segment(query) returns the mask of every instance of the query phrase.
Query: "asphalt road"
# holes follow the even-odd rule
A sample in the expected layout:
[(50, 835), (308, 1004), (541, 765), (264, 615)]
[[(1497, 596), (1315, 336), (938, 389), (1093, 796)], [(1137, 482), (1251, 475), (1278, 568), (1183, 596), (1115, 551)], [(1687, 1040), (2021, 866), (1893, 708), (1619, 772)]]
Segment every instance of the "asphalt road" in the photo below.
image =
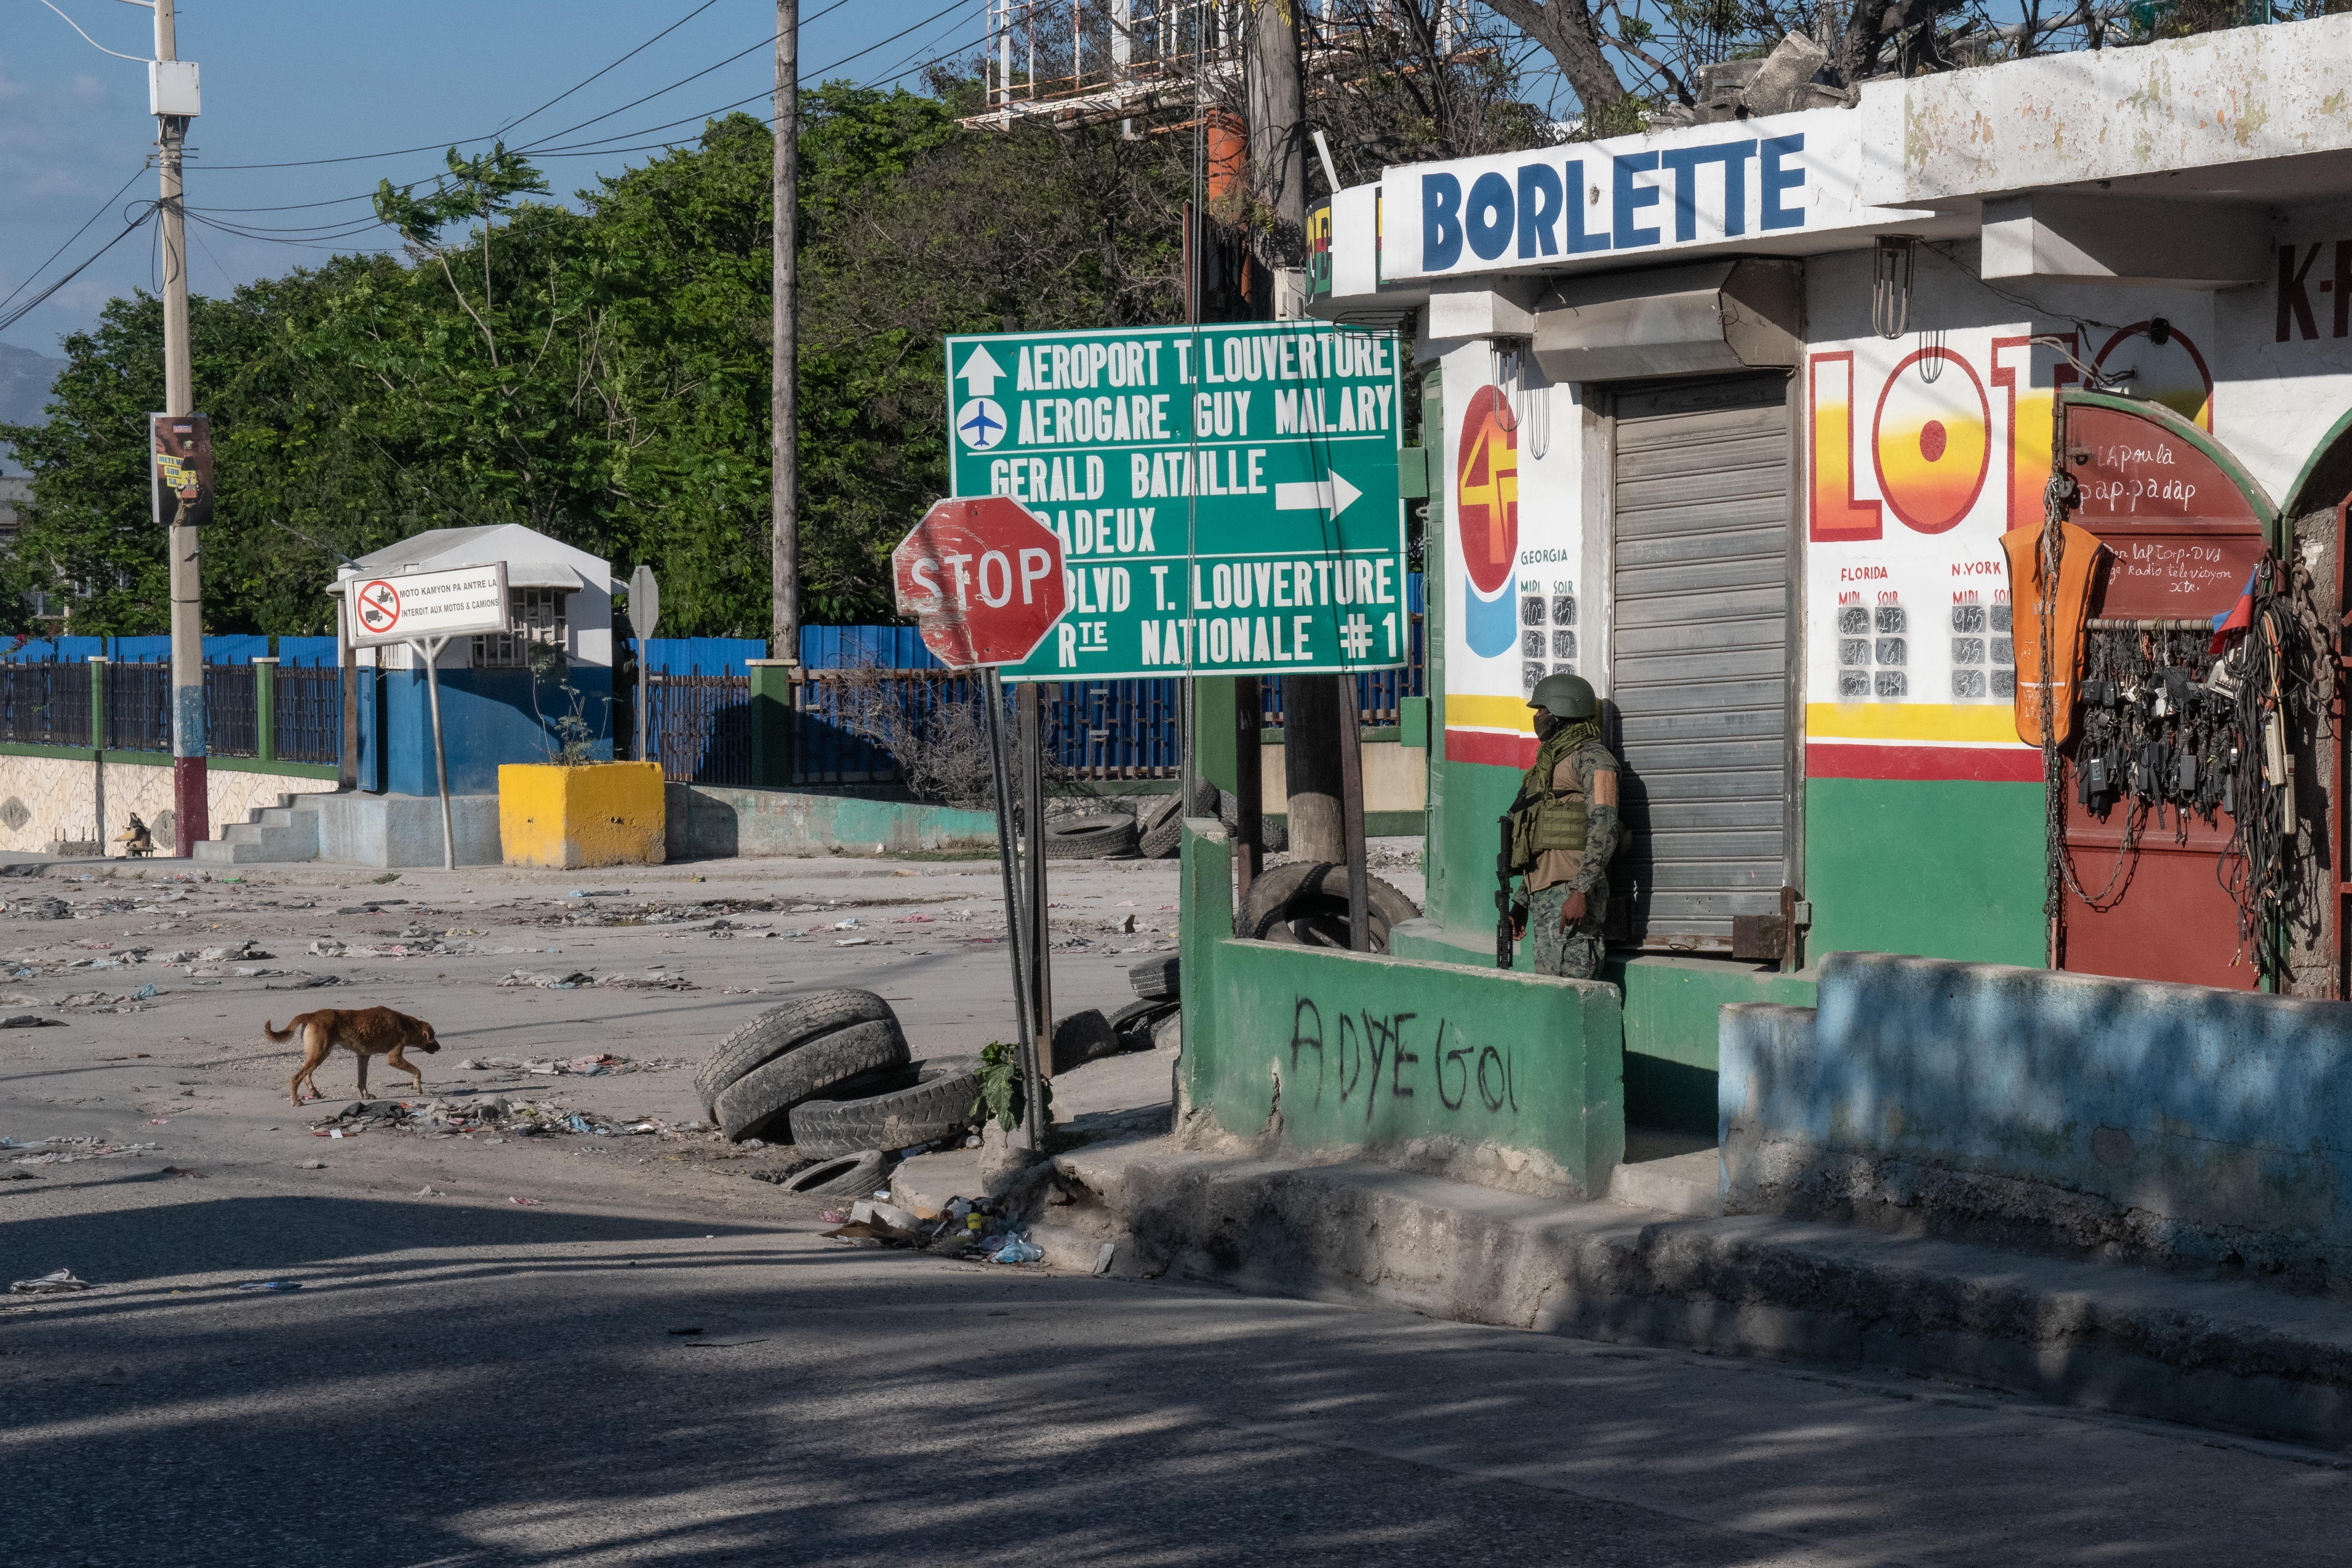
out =
[[(684, 1058), (792, 988), (848, 981), (898, 997), (919, 1050), (964, 1050), (1003, 1025), (1003, 949), (989, 943), (991, 868), (835, 861), (667, 869), (599, 883), (527, 873), (408, 876), (384, 888), (318, 871), (258, 873), (247, 884), (142, 885), (128, 906), (72, 921), (0, 922), (0, 953), (35, 973), (0, 985), (67, 1027), (0, 1032), (0, 1136), (155, 1142), (154, 1150), (31, 1166), (1, 1151), (0, 1209), (0, 1279), (69, 1267), (96, 1289), (0, 1310), (0, 1550), (11, 1564), (912, 1563), (2200, 1564), (2340, 1563), (2348, 1474), (2336, 1457), (2063, 1411), (1937, 1383), (1874, 1381), (1424, 1321), (1402, 1314), (863, 1250), (819, 1237), (818, 1205), (745, 1176), (785, 1158), (697, 1138), (318, 1138), (284, 1098), (292, 1049), (256, 1044), (262, 1016), (383, 1000), (434, 1017), (451, 1047), (428, 1063), (428, 1093), (552, 1094), (589, 1109), (691, 1119), (683, 1068), (558, 1079), (452, 1070), (459, 1055)], [(1094, 944), (1056, 969), (1066, 1003), (1117, 1003), (1127, 953), (1172, 921), (1172, 868), (1120, 865), (1055, 875), (1064, 931)], [(730, 894), (844, 900), (815, 914), (740, 914), (799, 934), (539, 923), (582, 902), (541, 896), (627, 885), (634, 907)], [(288, 966), (341, 974), (346, 984), (279, 995), (215, 964), (63, 970), (71, 960), (250, 936)], [(698, 989), (548, 991), (495, 984), (515, 966), (641, 974), (658, 962)], [(467, 931), (472, 952), (334, 961), (302, 952), (320, 935), (363, 946), (414, 926)], [(60, 997), (156, 982), (160, 994), (138, 1013), (57, 1007)], [(417, 899), (401, 921), (334, 914), (364, 894)], [(844, 949), (833, 922), (855, 917), (887, 942)], [(42, 881), (84, 905), (124, 888)], [(303, 1289), (256, 1294), (237, 1286), (281, 1278)]]

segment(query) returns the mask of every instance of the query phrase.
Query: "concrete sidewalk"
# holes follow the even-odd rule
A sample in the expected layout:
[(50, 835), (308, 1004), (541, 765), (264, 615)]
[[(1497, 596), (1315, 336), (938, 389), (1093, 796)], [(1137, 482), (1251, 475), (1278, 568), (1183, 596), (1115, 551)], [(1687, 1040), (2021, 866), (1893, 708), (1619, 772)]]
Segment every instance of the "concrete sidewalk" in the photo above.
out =
[[(2260, 1286), (1832, 1226), (1749, 1216), (1690, 1216), (1616, 1201), (1567, 1205), (1359, 1163), (1301, 1165), (1186, 1152), (1171, 1137), (1123, 1134), (1098, 1110), (1110, 1140), (1058, 1156), (1029, 1187), (1034, 1236), (1055, 1267), (1090, 1269), (1109, 1241), (1115, 1275), (1221, 1283), (1255, 1293), (1400, 1306), (1438, 1319), (1536, 1330), (1596, 1341), (1932, 1376), (2067, 1404), (2335, 1448), (2352, 1444), (2352, 1312), (2340, 1303)], [(901, 1200), (938, 1201), (979, 1184), (970, 1158), (909, 1162), (898, 1179)]]

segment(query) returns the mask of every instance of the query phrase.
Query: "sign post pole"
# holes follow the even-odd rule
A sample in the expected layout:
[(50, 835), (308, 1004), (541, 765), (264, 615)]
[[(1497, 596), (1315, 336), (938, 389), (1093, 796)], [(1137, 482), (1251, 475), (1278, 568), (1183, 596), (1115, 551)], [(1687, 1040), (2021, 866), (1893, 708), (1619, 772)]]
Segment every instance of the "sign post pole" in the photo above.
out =
[[(1054, 630), (1070, 603), (1061, 543), (1050, 522), (1009, 498), (992, 497), (936, 502), (891, 554), (896, 601), (899, 612), (917, 620), (925, 645), (950, 669), (981, 668), (996, 804), (1000, 859), (1020, 1031), (1026, 1146), (1033, 1155), (1044, 1152), (1045, 1051), (1039, 1039), (1039, 1017), (1051, 1021), (1041, 966), (1044, 931), (1042, 797), (1034, 782), (1042, 775), (1033, 761), (1029, 831), (1030, 879), (1016, 878), (1013, 817), (1014, 795), (1004, 733), (1003, 666), (1029, 658)], [(1024, 692), (1024, 745), (1034, 730), (1035, 704)], [(1025, 916), (1017, 881), (1031, 879), (1034, 889)]]
[(638, 700), (636, 711), (640, 762), (656, 760), (657, 749), (650, 702), (649, 646), (658, 623), (659, 594), (657, 582), (650, 566), (640, 564), (633, 574), (629, 583), (628, 617), (637, 642)]
[(1328, 678), (1341, 689), (1343, 699), (1339, 706), (1342, 842), (1348, 881), (1350, 951), (1370, 952), (1366, 834), (1361, 758), (1360, 699), (1357, 683), (1351, 676)]
[[(1003, 718), (1003, 685), (998, 668), (992, 666), (984, 669), (983, 692), (996, 798), (1000, 861), (1005, 902), (1008, 942), (1012, 953), (1014, 998), (1019, 1023), (1019, 1044), (1024, 1089), (1024, 1145), (1033, 1153), (1041, 1152), (1039, 1053), (1026, 983), (1028, 965), (1026, 934), (1029, 923), (1024, 918), (1016, 883), (1011, 785)], [(1036, 853), (1034, 827), (1031, 854)]]
[(445, 869), (455, 870), (454, 839), (441, 709), (437, 679), (437, 658), (448, 641), (447, 637), (414, 640), (410, 645), (423, 656), (425, 662), (437, 785), (444, 832)]
[(1026, 682), (1018, 689), (1019, 746), (1024, 763), (1024, 816), (1026, 826), (1025, 899), (1028, 928), (1030, 997), (1039, 1048), (1041, 1078), (1050, 1079), (1055, 1068), (1052, 1059), (1055, 1022), (1052, 1001), (1047, 886), (1048, 868), (1045, 854), (1045, 743), (1040, 688)]

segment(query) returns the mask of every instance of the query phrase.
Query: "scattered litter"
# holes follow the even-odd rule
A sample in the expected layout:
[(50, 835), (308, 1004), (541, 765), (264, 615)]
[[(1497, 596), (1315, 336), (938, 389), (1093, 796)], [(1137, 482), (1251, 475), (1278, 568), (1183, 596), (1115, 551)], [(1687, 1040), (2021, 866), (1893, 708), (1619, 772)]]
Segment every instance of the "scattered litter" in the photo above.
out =
[(0, 1029), (11, 1029), (55, 1026), (65, 1026), (65, 1021), (60, 1019), (51, 1019), (34, 1014), (20, 1014), (0, 1017)]
[(246, 962), (266, 960), (275, 957), (275, 954), (260, 950), (254, 941), (247, 939), (237, 943), (204, 948), (197, 954), (198, 961), (209, 963), (221, 962)]
[(516, 969), (497, 983), (500, 987), (533, 987), (550, 989), (573, 989), (596, 984), (594, 976), (587, 972), (576, 971), (563, 973), (538, 973)]
[(543, 1201), (536, 1198), (518, 1196), (509, 1196), (507, 1201), (510, 1204), (520, 1206), (544, 1206)]
[(114, 1145), (94, 1136), (54, 1138), (22, 1143), (0, 1137), (0, 1149), (17, 1155), (10, 1163), (20, 1165), (40, 1165), (70, 1163), (91, 1159), (110, 1158), (153, 1150), (160, 1146), (151, 1142)]
[(419, 1189), (415, 1195), (421, 1197), (436, 1197), (446, 1195), (444, 1192), (428, 1184)]
[(657, 967), (642, 975), (607, 975), (593, 983), (601, 987), (614, 988), (685, 990), (699, 988), (696, 984), (683, 975), (669, 973)]
[(12, 1293), (31, 1295), (67, 1293), (92, 1289), (94, 1283), (75, 1277), (69, 1268), (59, 1268), (45, 1276), (15, 1281), (11, 1287)]
[(312, 956), (331, 957), (341, 956), (347, 952), (347, 944), (338, 939), (325, 938), (312, 941), (306, 951)]
[[(311, 974), (304, 973), (286, 984), (264, 985), (265, 991), (289, 991), (338, 985), (343, 983), (340, 976), (330, 974)], [(275, 971), (270, 973), (284, 973), (289, 972)]]
[(252, 1292), (280, 1292), (299, 1290), (304, 1288), (303, 1282), (289, 1279), (271, 1279), (268, 1280), (246, 1282), (237, 1286), (238, 1290)]
[(1116, 1243), (1105, 1241), (1099, 1247), (1092, 1273), (1097, 1276), (1108, 1275), (1112, 1266), (1116, 1251)]
[(198, 1179), (206, 1179), (205, 1173), (196, 1170), (173, 1166), (164, 1166), (158, 1173), (163, 1176)]
[(873, 939), (869, 937), (861, 936), (838, 940), (833, 944), (838, 947), (853, 947), (872, 944)]
[(834, 923), (832, 929), (838, 930), (850, 930), (857, 928), (860, 924), (859, 920), (854, 916)]
[(1007, 1238), (1003, 1247), (991, 1256), (991, 1261), (1006, 1264), (1021, 1264), (1041, 1261), (1044, 1256), (1042, 1249), (1032, 1242), (1016, 1236)]
[(100, 991), (74, 993), (61, 999), (58, 1005), (61, 1009), (79, 1008), (102, 1013), (133, 1013), (146, 1010), (146, 1004), (126, 994), (118, 995)]
[(314, 1159), (299, 1163), (299, 1168), (310, 1170), (324, 1170), (328, 1168), (327, 1164), (324, 1161)]
[(576, 889), (570, 891), (567, 896), (572, 898), (621, 897), (628, 896), (630, 890), (626, 889)]
[(150, 983), (143, 985), (131, 994), (132, 1000), (152, 1000), (159, 994), (155, 984)]

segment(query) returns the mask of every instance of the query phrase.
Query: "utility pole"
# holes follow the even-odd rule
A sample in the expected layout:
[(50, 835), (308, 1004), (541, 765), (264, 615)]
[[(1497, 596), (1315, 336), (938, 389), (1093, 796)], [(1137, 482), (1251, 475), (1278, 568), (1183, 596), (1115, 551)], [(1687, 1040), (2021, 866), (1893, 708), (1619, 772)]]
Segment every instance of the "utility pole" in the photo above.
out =
[(798, 0), (777, 0), (773, 101), (774, 125), (772, 179), (773, 225), (772, 407), (772, 658), (798, 665), (799, 605), (797, 596), (797, 42)]
[[(174, 521), (169, 528), (174, 828), (173, 854), (190, 858), (194, 845), (209, 837), (206, 733), (204, 683), (199, 530)], [(194, 414), (189, 306), (182, 167), (188, 117), (157, 113), (161, 172), (159, 218), (163, 276), (164, 415)], [(173, 0), (153, 0), (155, 59), (165, 62), (177, 60)]]
[[(1307, 183), (1304, 70), (1296, 8), (1275, 0), (1258, 0), (1250, 26), (1244, 72), (1249, 114), (1249, 171), (1253, 197), (1278, 221), (1276, 237), (1253, 240), (1253, 301), (1264, 310), (1275, 292), (1275, 266), (1289, 259), (1303, 241)], [(1303, 858), (1344, 863), (1348, 856), (1344, 747), (1356, 727), (1344, 720), (1359, 695), (1352, 675), (1291, 675), (1284, 678), (1285, 782), (1291, 847)]]

